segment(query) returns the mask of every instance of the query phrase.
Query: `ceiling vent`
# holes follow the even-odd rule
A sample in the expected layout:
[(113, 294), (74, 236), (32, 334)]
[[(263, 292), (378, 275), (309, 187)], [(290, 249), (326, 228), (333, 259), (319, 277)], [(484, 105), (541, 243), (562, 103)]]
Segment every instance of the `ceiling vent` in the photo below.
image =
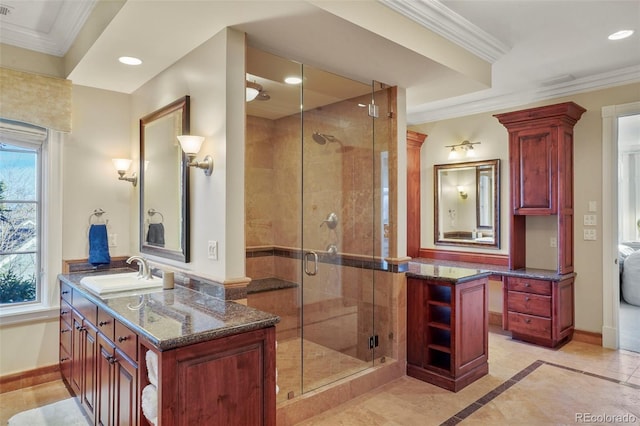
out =
[(11, 14), (13, 8), (11, 7), (0, 4), (0, 15), (3, 16), (7, 16)]

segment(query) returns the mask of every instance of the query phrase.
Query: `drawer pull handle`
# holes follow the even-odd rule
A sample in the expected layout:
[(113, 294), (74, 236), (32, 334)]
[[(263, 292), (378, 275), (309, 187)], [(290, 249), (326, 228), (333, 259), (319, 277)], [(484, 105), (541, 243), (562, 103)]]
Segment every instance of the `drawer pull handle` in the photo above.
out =
[(59, 332), (61, 333), (65, 333), (71, 331), (68, 329), (63, 329)]
[(527, 319), (529, 318), (525, 319), (525, 323), (528, 324), (532, 323), (531, 322), (531, 319)]
[(526, 302), (530, 301), (530, 299), (527, 295), (527, 297), (525, 297), (525, 301), (528, 301)]
[(61, 292), (62, 295), (69, 294), (69, 291), (66, 290), (64, 291)]
[(122, 343), (123, 342), (129, 339), (128, 338), (127, 336), (119, 336), (118, 338), (118, 342)]
[(102, 327), (110, 323), (110, 321), (100, 321), (99, 324), (100, 327)]
[(110, 364), (112, 365), (115, 364), (117, 360), (116, 359), (115, 357), (111, 356), (107, 359), (109, 363)]
[(61, 362), (63, 362), (69, 360), (69, 357), (63, 357), (65, 358), (61, 358), (60, 361)]
[(69, 313), (70, 312), (66, 310), (62, 310), (60, 313), (61, 315), (65, 315)]
[(75, 327), (77, 331), (81, 332), (86, 330), (86, 327), (81, 326), (77, 326)]

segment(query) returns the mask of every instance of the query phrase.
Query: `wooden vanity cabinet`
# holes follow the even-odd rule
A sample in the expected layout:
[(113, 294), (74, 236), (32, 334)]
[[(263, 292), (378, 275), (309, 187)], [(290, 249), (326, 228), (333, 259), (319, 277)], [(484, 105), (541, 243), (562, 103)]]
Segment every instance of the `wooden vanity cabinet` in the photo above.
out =
[[(114, 319), (100, 309), (80, 292), (74, 290), (68, 285), (61, 283), (60, 338), (60, 360), (62, 376), (70, 389), (78, 398), (85, 412), (91, 421), (99, 425), (137, 425), (138, 408), (137, 365), (130, 354), (137, 354), (137, 336), (122, 324), (118, 325)], [(122, 342), (113, 339), (117, 329)]]
[(275, 363), (275, 327), (269, 327), (195, 344), (159, 353), (160, 373), (159, 377), (162, 406), (159, 419), (161, 424), (184, 426), (212, 424), (227, 425), (235, 425), (276, 426)]
[(558, 241), (557, 269), (559, 274), (573, 273), (573, 223), (574, 219), (573, 192), (573, 130), (574, 126), (586, 110), (573, 102), (557, 104), (495, 115), (499, 122), (508, 129), (509, 137), (510, 182), (512, 211), (510, 216), (509, 265), (510, 269), (526, 268), (526, 216), (535, 215), (557, 215)]
[(558, 281), (554, 281), (515, 277), (507, 277), (504, 298), (503, 327), (512, 332), (512, 337), (518, 339), (549, 347), (555, 347), (571, 339), (574, 331), (574, 277)]
[(487, 277), (460, 283), (455, 283), (439, 280), (407, 278), (407, 375), (456, 392), (488, 373), (488, 300)]
[(61, 282), (60, 321), (60, 366), (64, 380), (73, 394), (77, 396), (90, 419), (97, 425), (149, 425), (141, 409), (141, 396), (144, 386), (149, 384), (145, 359), (146, 351), (153, 350), (158, 356), (159, 367), (158, 376), (158, 424), (176, 426), (206, 425), (211, 424), (276, 426), (275, 363), (275, 327), (273, 326), (172, 349), (161, 351), (87, 298), (79, 291)]

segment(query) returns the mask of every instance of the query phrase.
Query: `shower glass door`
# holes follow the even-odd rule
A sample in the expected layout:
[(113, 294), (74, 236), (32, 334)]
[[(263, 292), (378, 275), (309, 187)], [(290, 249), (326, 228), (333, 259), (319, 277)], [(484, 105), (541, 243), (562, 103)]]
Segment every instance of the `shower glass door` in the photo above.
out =
[(301, 361), (302, 393), (310, 391), (373, 366), (375, 340), (373, 323), (374, 273), (372, 267), (374, 256), (375, 212), (373, 119), (369, 114), (373, 91), (372, 84), (365, 84), (303, 65), (302, 99), (301, 158), (302, 167), (301, 206), (302, 263), (301, 268)]

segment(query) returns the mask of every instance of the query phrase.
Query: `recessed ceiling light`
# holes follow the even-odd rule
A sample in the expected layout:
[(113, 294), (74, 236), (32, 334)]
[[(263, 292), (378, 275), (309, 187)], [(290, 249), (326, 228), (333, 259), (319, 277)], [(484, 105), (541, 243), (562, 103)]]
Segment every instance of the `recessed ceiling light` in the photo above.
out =
[(628, 37), (632, 35), (634, 32), (633, 30), (622, 30), (611, 34), (608, 37), (609, 40), (620, 40)]
[(134, 57), (123, 56), (119, 58), (119, 62), (120, 62), (127, 65), (140, 65), (142, 62), (143, 61), (138, 58)]
[(289, 76), (284, 79), (285, 83), (293, 85), (301, 84), (302, 80), (300, 77), (294, 76)]

